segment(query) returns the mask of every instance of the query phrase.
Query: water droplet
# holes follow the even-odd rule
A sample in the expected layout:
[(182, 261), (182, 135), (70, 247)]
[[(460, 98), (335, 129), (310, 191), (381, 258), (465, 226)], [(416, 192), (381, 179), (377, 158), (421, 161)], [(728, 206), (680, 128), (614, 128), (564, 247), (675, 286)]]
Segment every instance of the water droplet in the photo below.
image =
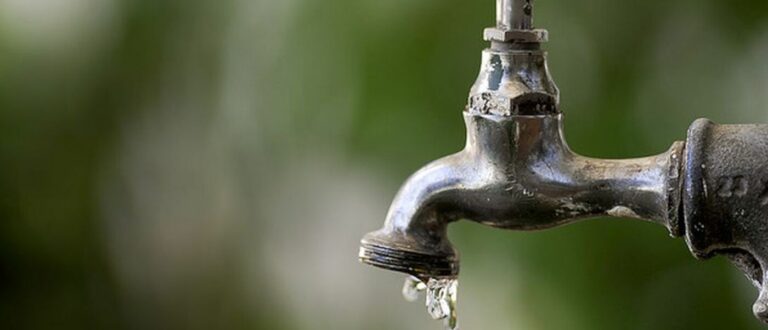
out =
[(421, 292), (426, 291), (426, 304), (427, 310), (431, 317), (436, 320), (443, 319), (445, 330), (458, 330), (457, 313), (456, 309), (457, 303), (457, 298), (458, 280), (450, 278), (440, 279), (430, 278), (426, 284), (422, 281), (415, 277), (409, 276), (405, 281), (402, 292), (405, 299), (409, 301), (417, 301)]
[(445, 329), (452, 330), (458, 329), (457, 322), (457, 315), (456, 311), (457, 299), (458, 279), (438, 279), (430, 278), (427, 284), (427, 297), (426, 301), (427, 309), (433, 319), (444, 319)]
[(420, 293), (426, 290), (426, 285), (422, 281), (417, 278), (413, 276), (409, 276), (405, 281), (402, 291), (403, 296), (406, 300), (410, 302), (414, 302), (418, 300)]

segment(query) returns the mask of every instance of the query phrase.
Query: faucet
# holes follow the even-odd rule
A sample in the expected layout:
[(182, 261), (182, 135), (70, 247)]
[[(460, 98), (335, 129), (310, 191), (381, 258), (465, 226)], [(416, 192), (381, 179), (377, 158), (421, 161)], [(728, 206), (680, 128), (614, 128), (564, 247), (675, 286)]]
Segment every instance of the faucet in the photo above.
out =
[(570, 149), (563, 135), (559, 93), (547, 67), (546, 52), (540, 47), (548, 38), (548, 31), (533, 28), (533, 0), (496, 0), (497, 26), (485, 29), (483, 38), (491, 44), (483, 51), (479, 75), (471, 89), (463, 115), (467, 130), (466, 145), (462, 151), (430, 163), (411, 176), (397, 194), (388, 212), (383, 228), (364, 235), (358, 256), (363, 263), (408, 274), (424, 281), (433, 278), (456, 278), (459, 272), (459, 256), (447, 237), (447, 225), (464, 218), (495, 228), (528, 231), (547, 229), (591, 218), (607, 216), (632, 218), (665, 226), (672, 237), (683, 237), (695, 257), (702, 259), (723, 255), (745, 274), (760, 291), (752, 311), (759, 320), (768, 323), (768, 148), (768, 124), (722, 125), (698, 118), (689, 128), (686, 140), (673, 142), (668, 150), (655, 156), (631, 159), (597, 159), (579, 155)]

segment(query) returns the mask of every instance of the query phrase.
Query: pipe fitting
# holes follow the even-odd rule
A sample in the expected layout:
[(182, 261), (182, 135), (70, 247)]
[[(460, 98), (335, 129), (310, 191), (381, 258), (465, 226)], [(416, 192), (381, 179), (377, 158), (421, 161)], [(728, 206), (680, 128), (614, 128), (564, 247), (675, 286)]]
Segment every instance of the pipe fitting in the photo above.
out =
[(724, 255), (747, 276), (759, 290), (760, 294), (753, 306), (754, 315), (768, 324), (768, 133), (768, 125), (762, 124), (734, 125), (718, 125), (704, 118), (692, 123), (688, 133), (685, 163), (685, 176), (682, 202), (686, 241), (692, 253), (698, 258), (707, 259), (717, 255)]

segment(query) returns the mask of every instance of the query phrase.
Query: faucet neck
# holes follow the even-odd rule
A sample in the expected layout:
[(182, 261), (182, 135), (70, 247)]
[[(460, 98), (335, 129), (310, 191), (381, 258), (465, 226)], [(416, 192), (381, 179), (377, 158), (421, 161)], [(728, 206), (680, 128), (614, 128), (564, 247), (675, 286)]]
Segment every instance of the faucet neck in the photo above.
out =
[(471, 114), (488, 115), (507, 117), (519, 115), (553, 115), (558, 113), (559, 91), (549, 72), (546, 61), (546, 52), (539, 50), (505, 50), (487, 49), (483, 51), (481, 65), (478, 76), (470, 91), (466, 112)]

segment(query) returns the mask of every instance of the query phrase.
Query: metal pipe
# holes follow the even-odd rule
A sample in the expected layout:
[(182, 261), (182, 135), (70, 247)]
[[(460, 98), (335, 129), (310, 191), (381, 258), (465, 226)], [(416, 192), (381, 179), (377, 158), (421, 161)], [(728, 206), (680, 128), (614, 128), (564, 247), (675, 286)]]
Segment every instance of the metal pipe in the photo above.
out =
[(532, 15), (533, 7), (532, 0), (497, 0), (497, 13), (496, 11), (497, 28), (501, 30), (528, 30), (532, 29)]

